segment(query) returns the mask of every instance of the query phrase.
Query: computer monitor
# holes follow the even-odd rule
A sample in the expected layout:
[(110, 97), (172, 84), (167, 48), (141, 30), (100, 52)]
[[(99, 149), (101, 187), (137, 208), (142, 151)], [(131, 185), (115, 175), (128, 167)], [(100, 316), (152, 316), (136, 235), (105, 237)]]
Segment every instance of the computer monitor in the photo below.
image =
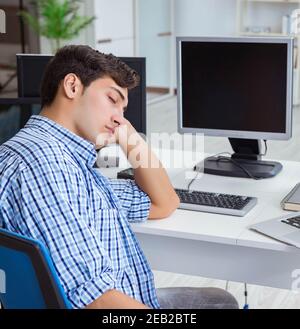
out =
[(234, 152), (231, 157), (217, 156), (208, 158), (195, 169), (204, 168), (204, 173), (241, 177), (264, 178), (275, 176), (283, 167), (279, 162), (261, 161), (260, 140), (286, 140), (290, 138), (292, 133), (292, 100), (293, 78), (293, 38), (259, 37), (214, 38), (204, 37), (178, 37), (176, 41), (177, 51), (177, 84), (178, 106), (178, 129), (180, 133), (203, 133), (203, 135), (228, 137)]
[[(17, 54), (18, 92), (18, 96), (21, 98), (36, 98), (40, 97), (40, 86), (46, 66), (53, 56), (54, 55), (32, 54)], [(128, 92), (128, 106), (124, 116), (130, 121), (137, 131), (146, 135), (146, 59), (141, 57), (120, 57), (120, 59), (137, 72), (140, 77), (140, 85)]]

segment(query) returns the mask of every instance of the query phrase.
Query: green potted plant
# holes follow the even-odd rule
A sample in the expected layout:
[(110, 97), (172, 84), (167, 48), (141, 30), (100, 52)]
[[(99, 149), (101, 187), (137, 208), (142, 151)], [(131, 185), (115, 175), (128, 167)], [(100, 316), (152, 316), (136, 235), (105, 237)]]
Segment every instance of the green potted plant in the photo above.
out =
[(20, 12), (20, 14), (29, 25), (33, 29), (42, 36), (46, 37), (51, 43), (51, 47), (53, 52), (60, 48), (63, 40), (70, 40), (77, 36), (81, 30), (88, 26), (95, 18), (94, 16), (90, 17), (86, 16), (79, 16), (78, 11), (80, 6), (81, 0), (33, 0), (32, 3), (37, 9), (38, 17), (35, 17), (25, 10)]

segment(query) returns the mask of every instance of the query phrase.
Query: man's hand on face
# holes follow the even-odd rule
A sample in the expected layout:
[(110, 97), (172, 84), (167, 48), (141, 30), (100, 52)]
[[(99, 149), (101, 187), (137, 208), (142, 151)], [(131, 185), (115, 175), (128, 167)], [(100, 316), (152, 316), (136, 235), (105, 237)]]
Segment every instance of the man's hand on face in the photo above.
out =
[(135, 129), (129, 121), (123, 117), (117, 115), (112, 117), (113, 122), (116, 126), (114, 133), (115, 138), (117, 143), (121, 146), (126, 146), (128, 143), (132, 135), (133, 136), (137, 134), (137, 133)]
[(135, 139), (134, 136), (138, 135), (138, 134), (135, 129), (128, 120), (123, 117), (123, 116), (116, 115), (112, 117), (112, 121), (113, 123), (109, 126), (113, 128), (110, 134), (104, 133), (99, 134), (97, 138), (96, 144), (96, 148), (99, 149), (110, 144), (112, 144), (116, 143), (125, 148), (130, 140), (133, 144)]

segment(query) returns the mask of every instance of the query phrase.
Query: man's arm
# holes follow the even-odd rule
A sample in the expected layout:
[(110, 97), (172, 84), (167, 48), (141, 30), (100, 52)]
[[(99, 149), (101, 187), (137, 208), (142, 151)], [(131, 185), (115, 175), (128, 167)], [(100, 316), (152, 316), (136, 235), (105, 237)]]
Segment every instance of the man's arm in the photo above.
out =
[[(114, 290), (117, 282), (111, 267), (111, 260), (95, 229), (88, 219), (90, 215), (86, 212), (87, 196), (84, 185), (76, 168), (66, 164), (59, 154), (51, 160), (41, 157), (29, 167), (22, 170), (19, 177), (15, 182), (15, 191), (18, 191), (20, 216), (19, 227), (20, 232), (39, 240), (45, 244), (56, 267), (56, 271), (68, 298), (74, 308), (82, 308), (88, 306), (96, 308), (145, 308), (146, 306), (121, 292)], [(79, 194), (81, 203), (77, 202)], [(58, 165), (57, 157), (60, 161)]]
[(149, 309), (149, 307), (141, 303), (127, 295), (116, 290), (110, 290), (106, 292), (100, 297), (86, 307), (88, 309)]
[(127, 155), (128, 160), (134, 169), (134, 177), (137, 184), (150, 198), (151, 202), (149, 217), (151, 219), (155, 219), (167, 217), (179, 206), (179, 199), (171, 184), (168, 176), (160, 161), (158, 159), (147, 144), (128, 121), (122, 118), (121, 124), (117, 129), (117, 141), (126, 155)]

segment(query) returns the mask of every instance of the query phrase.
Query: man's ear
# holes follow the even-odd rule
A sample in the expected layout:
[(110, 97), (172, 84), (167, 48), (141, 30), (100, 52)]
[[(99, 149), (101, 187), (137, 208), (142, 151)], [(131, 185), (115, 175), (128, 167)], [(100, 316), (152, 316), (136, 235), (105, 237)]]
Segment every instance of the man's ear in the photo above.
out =
[(70, 73), (66, 75), (63, 81), (63, 89), (67, 98), (72, 99), (74, 99), (80, 92), (81, 94), (82, 84), (80, 80), (75, 74), (71, 73)]

